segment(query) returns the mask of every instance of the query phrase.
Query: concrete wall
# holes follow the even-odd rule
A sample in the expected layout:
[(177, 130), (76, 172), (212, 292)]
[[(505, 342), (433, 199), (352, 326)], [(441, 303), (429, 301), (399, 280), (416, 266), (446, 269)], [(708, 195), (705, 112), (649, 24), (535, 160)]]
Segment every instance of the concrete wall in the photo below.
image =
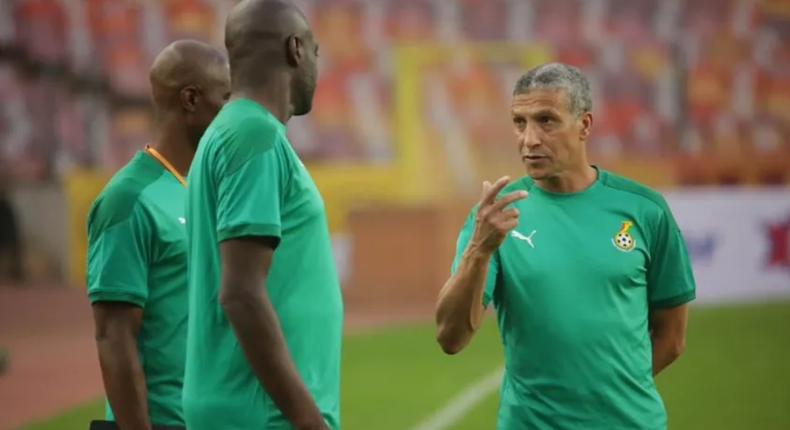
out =
[(25, 249), (26, 264), (29, 268), (30, 278), (35, 279), (41, 277), (64, 279), (68, 265), (68, 233), (67, 229), (68, 215), (65, 196), (62, 187), (56, 183), (46, 185), (19, 185), (12, 191), (12, 198), (22, 232)]

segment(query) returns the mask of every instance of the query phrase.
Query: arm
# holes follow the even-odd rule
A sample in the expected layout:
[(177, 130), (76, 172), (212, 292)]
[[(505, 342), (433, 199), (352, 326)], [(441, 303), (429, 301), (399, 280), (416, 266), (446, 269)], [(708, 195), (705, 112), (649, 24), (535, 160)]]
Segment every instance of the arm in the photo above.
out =
[(117, 424), (120, 428), (134, 430), (147, 430), (151, 429), (148, 413), (146, 381), (144, 372), (139, 358), (137, 346), (137, 336), (142, 318), (142, 309), (132, 304), (120, 302), (97, 302), (92, 306), (95, 324), (95, 335), (100, 364), (105, 390)]
[(322, 416), (304, 383), (289, 353), (276, 311), (268, 298), (266, 280), (275, 250), (281, 239), (281, 204), (292, 171), (276, 135), (264, 125), (248, 121), (236, 134), (238, 141), (225, 146), (217, 161), (218, 204), (217, 209), (217, 232), (220, 245), (221, 268), (220, 304), (235, 333), (244, 354), (263, 387), (277, 407), (296, 429), (325, 429)]
[(486, 308), (492, 299), (499, 268), (498, 249), (506, 236), (518, 223), (518, 210), (512, 207), (506, 208), (510, 204), (527, 196), (526, 191), (521, 190), (508, 193), (497, 199), (498, 194), (509, 182), (509, 177), (502, 177), (494, 185), (484, 181), (481, 201), (470, 213), (459, 235), (456, 247), (456, 257), (453, 264), (452, 275), (440, 292), (436, 308), (437, 340), (446, 354), (456, 354), (466, 347), (478, 329)]
[(124, 430), (149, 430), (151, 426), (148, 411), (146, 381), (137, 346), (137, 339), (148, 294), (147, 278), (148, 274), (150, 230), (141, 209), (132, 200), (134, 196), (120, 192), (97, 201), (89, 216), (88, 227), (88, 266), (87, 271), (88, 295), (92, 304), (95, 326), (95, 336), (105, 391), (116, 422)]
[(675, 361), (685, 350), (685, 335), (687, 323), (688, 303), (695, 298), (695, 283), (688, 253), (680, 231), (666, 203), (662, 201), (663, 206), (656, 223), (652, 230), (651, 259), (648, 269), (649, 329), (652, 342), (653, 372), (655, 376)]
[(649, 320), (652, 345), (653, 371), (654, 376), (674, 362), (683, 352), (685, 348), (685, 338), (688, 310), (688, 303), (678, 306), (666, 309), (658, 309), (650, 312)]
[(245, 356), (262, 385), (280, 411), (299, 429), (312, 429), (323, 423), (323, 419), (292, 360), (281, 329), (277, 315), (266, 293), (265, 281), (277, 240), (271, 237), (228, 239), (221, 243), (222, 275), (220, 295), (220, 304), (234, 330)]
[(436, 309), (437, 340), (445, 354), (456, 354), (466, 347), (476, 332), (479, 326), (494, 289), (498, 267), (496, 258), (473, 244), (467, 244), (470, 234), (462, 230), (457, 245), (461, 250), (454, 265), (454, 272), (440, 291)]

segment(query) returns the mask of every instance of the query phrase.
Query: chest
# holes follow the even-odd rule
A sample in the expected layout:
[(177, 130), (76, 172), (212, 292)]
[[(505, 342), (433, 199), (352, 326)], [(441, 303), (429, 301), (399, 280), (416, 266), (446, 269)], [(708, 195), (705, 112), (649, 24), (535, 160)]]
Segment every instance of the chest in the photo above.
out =
[(500, 277), (507, 293), (513, 295), (541, 295), (591, 299), (608, 294), (620, 294), (645, 288), (649, 253), (642, 227), (637, 220), (637, 216), (614, 206), (600, 205), (569, 205), (562, 202), (543, 201), (531, 197), (519, 205), (519, 225), (507, 237), (499, 250), (500, 266)]
[(286, 185), (282, 197), (281, 205), (282, 209), (281, 222), (285, 231), (303, 226), (306, 224), (325, 223), (325, 209), (324, 202), (320, 193), (308, 170), (294, 153), (289, 155), (289, 174), (286, 181)]
[(185, 214), (185, 201), (186, 189), (179, 183), (161, 186), (157, 191), (157, 195), (150, 198), (148, 208), (154, 226), (151, 244), (153, 248), (151, 254), (153, 258), (152, 265), (161, 263), (168, 265), (186, 264), (186, 229), (188, 221)]

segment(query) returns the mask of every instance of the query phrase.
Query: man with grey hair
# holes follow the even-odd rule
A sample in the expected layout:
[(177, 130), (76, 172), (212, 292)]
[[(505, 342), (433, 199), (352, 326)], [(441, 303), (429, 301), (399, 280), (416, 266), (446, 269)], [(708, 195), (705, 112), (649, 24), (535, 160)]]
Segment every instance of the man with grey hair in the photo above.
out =
[(589, 164), (585, 146), (593, 125), (591, 90), (586, 77), (575, 67), (553, 63), (536, 67), (525, 74), (514, 87), (511, 112), (519, 153), (528, 174), (512, 183), (508, 177), (483, 184), (482, 199), (470, 213), (460, 233), (451, 276), (441, 290), (436, 309), (437, 339), (445, 353), (456, 354), (469, 343), (481, 322), (485, 309), (493, 301), (504, 346), (506, 366), (498, 416), (498, 429), (584, 430), (667, 429), (666, 413), (653, 377), (675, 360), (684, 349), (688, 302), (695, 298), (695, 285), (685, 244), (667, 204), (657, 191)]

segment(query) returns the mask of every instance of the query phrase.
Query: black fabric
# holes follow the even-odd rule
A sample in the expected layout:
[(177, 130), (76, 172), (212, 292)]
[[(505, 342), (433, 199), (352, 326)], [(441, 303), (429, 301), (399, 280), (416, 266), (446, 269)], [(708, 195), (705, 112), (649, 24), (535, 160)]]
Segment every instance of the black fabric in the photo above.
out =
[[(120, 430), (116, 423), (111, 421), (95, 420), (90, 423), (89, 430)], [(186, 430), (186, 428), (181, 426), (163, 425), (158, 425), (154, 424), (152, 427), (152, 430)]]
[(9, 276), (16, 282), (22, 282), (24, 279), (21, 242), (16, 218), (10, 201), (5, 197), (0, 194), (0, 256), (4, 257), (9, 259), (8, 263), (10, 270)]

